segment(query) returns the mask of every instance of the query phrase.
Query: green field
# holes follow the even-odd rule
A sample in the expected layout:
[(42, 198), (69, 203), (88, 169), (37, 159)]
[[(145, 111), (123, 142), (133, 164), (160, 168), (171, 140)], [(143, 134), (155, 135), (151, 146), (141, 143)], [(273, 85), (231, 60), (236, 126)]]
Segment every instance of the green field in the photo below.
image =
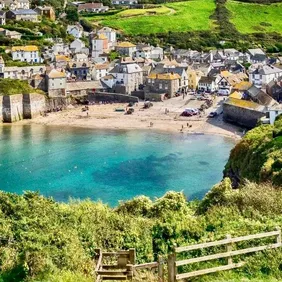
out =
[(227, 1), (227, 8), (232, 12), (231, 21), (235, 26), (239, 32), (243, 33), (264, 32), (275, 32), (282, 33), (282, 3), (279, 3), (268, 5), (245, 3), (238, 2), (234, 1)]
[[(123, 11), (113, 15), (97, 16), (85, 18), (94, 22), (98, 22), (105, 26), (108, 26), (122, 31), (127, 34), (141, 34), (162, 33), (166, 33), (170, 31), (177, 31), (179, 32), (201, 30), (210, 30), (213, 26), (213, 21), (209, 19), (215, 8), (215, 4), (213, 0), (193, 0), (195, 1), (180, 2), (163, 5), (162, 7), (153, 9), (137, 10), (131, 10)], [(157, 14), (150, 15), (150, 11)]]

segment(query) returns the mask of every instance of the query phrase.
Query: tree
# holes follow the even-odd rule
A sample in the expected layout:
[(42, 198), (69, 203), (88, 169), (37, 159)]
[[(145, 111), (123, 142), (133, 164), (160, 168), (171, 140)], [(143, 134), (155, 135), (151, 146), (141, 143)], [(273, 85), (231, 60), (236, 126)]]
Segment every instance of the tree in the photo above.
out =
[(67, 20), (72, 23), (79, 21), (79, 17), (78, 15), (77, 8), (73, 6), (68, 6), (66, 10), (66, 15), (67, 13), (66, 18)]

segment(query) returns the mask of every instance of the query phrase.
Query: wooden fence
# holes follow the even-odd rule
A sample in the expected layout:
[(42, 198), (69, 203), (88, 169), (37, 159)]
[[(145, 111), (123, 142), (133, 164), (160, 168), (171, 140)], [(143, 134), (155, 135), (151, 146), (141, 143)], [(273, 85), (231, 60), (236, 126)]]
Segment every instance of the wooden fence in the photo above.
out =
[[(244, 265), (244, 261), (237, 263), (233, 263), (232, 257), (234, 256), (246, 254), (259, 251), (281, 247), (281, 231), (278, 227), (276, 231), (268, 232), (245, 236), (232, 238), (228, 234), (224, 240), (205, 243), (181, 247), (174, 248), (174, 253), (168, 256), (168, 282), (175, 282), (178, 280), (185, 279), (205, 274), (212, 273), (219, 271), (228, 270), (240, 267)], [(178, 274), (178, 267), (181, 266), (200, 262), (204, 262), (212, 260), (220, 259), (222, 258), (227, 258), (227, 263), (226, 265), (210, 268), (203, 269), (185, 273)], [(177, 261), (177, 254), (190, 251), (195, 250), (217, 246), (226, 245), (226, 250), (225, 252), (194, 258), (186, 259)], [(256, 239), (261, 239), (276, 236), (276, 242), (271, 244), (241, 249), (232, 250), (233, 244), (239, 242)]]

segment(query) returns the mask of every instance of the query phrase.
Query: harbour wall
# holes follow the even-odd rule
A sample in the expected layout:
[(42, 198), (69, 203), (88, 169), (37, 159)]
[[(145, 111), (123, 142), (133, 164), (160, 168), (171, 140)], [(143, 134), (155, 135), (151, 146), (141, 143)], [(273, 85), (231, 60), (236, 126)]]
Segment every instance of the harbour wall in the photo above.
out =
[(250, 129), (255, 127), (261, 117), (265, 116), (265, 113), (247, 108), (233, 106), (226, 103), (224, 103), (223, 106), (223, 119), (228, 122), (234, 123), (239, 125)]
[(33, 93), (35, 94), (24, 94), (8, 95), (0, 96), (0, 117), (3, 122), (12, 123), (24, 119), (30, 119), (39, 115), (45, 111), (46, 107), (46, 99), (44, 95)]
[(87, 97), (88, 101), (93, 102), (107, 101), (108, 102), (116, 102), (125, 103), (134, 102), (134, 103), (139, 101), (138, 97), (135, 97), (130, 95), (114, 93), (104, 92), (89, 92)]

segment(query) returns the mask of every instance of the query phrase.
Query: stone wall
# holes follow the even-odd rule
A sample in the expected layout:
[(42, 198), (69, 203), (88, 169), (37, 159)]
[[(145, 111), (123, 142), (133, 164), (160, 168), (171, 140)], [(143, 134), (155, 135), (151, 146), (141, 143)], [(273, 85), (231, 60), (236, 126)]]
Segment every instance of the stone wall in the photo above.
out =
[(46, 108), (49, 110), (54, 111), (58, 108), (66, 109), (68, 105), (72, 104), (71, 103), (71, 98), (57, 97), (55, 98), (48, 98), (46, 101)]
[(3, 96), (0, 95), (0, 123), (3, 122), (3, 110), (2, 112), (3, 106)]
[(223, 105), (223, 117), (225, 121), (231, 122), (247, 128), (254, 128), (261, 117), (265, 116), (266, 114), (262, 112), (246, 108), (240, 107), (238, 107), (225, 103)]
[(145, 93), (145, 99), (151, 101), (163, 101), (165, 98), (165, 94), (157, 93)]
[(8, 123), (17, 121), (23, 119), (23, 96), (22, 94), (19, 94), (15, 95), (4, 95), (3, 98), (2, 110), (3, 118), (3, 122), (8, 122)]
[(131, 94), (131, 96), (137, 97), (142, 100), (146, 99), (145, 98), (145, 94), (143, 90), (138, 90), (140, 91), (133, 91)]
[(90, 93), (92, 92), (88, 93), (88, 98), (87, 96), (88, 101), (93, 102), (107, 101), (112, 102), (118, 102), (125, 103), (134, 102), (138, 102), (139, 100), (138, 98), (130, 95), (119, 94), (115, 93), (101, 92)]
[(23, 118), (26, 119), (30, 119), (35, 117), (39, 115), (45, 111), (46, 109), (46, 97), (43, 95), (34, 93), (32, 94), (23, 94)]
[(29, 119), (38, 116), (46, 110), (46, 99), (44, 95), (38, 94), (26, 94), (8, 95), (0, 96), (0, 120), (4, 122), (10, 123), (24, 119)]

